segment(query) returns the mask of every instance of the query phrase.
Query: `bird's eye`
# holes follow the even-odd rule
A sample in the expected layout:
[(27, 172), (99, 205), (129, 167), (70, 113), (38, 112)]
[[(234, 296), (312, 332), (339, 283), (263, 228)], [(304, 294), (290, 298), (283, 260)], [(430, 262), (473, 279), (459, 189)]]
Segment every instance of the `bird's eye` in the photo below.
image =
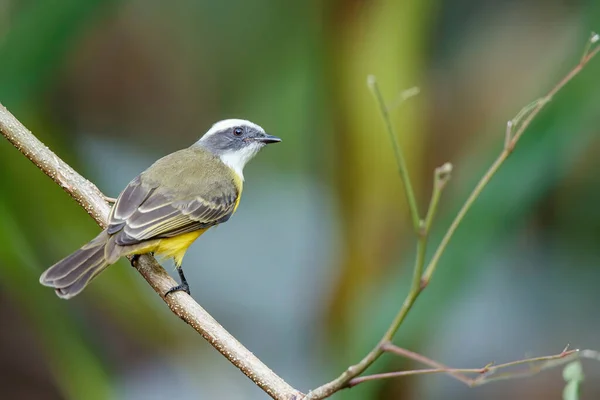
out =
[(233, 134), (236, 136), (241, 136), (243, 133), (243, 128), (239, 127), (235, 127), (233, 130)]

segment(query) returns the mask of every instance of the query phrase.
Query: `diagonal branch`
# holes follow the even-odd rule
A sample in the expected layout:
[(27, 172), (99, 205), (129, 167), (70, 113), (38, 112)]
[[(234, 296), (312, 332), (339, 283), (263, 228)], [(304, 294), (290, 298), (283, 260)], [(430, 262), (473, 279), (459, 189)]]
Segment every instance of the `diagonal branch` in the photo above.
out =
[[(348, 383), (349, 388), (368, 381), (416, 375), (446, 374), (470, 387), (474, 387), (502, 380), (530, 377), (550, 368), (555, 368), (569, 363), (586, 355), (591, 359), (590, 354), (596, 354), (594, 350), (570, 350), (566, 347), (560, 354), (523, 359), (496, 365), (492, 363), (480, 368), (472, 368), (466, 369), (450, 368), (436, 361), (414, 352), (394, 345), (388, 342), (382, 346), (385, 351), (420, 362), (431, 368), (382, 373), (362, 376), (354, 378)], [(512, 371), (501, 372), (512, 367)], [(476, 374), (471, 378), (465, 374)], [(514, 366), (522, 368), (514, 370)]]
[[(177, 284), (156, 261), (153, 257), (144, 254), (135, 265), (138, 271), (169, 307), (171, 311), (204, 337), (208, 342), (272, 398), (280, 400), (290, 400), (299, 399), (304, 395), (292, 387), (272, 371), (230, 334), (205, 310), (190, 296), (182, 292), (178, 292), (165, 298), (162, 294)], [(105, 227), (110, 208), (106, 202), (106, 198), (96, 186), (79, 174), (42, 143), (4, 107), (0, 103), (0, 132), (20, 151), (82, 206), (101, 227)]]
[[(505, 147), (498, 157), (477, 184), (459, 211), (449, 227), (428, 264), (423, 275), (423, 281), (428, 283), (436, 269), (439, 261), (455, 232), (474, 203), (495, 174), (514, 150), (518, 142), (533, 120), (561, 89), (583, 70), (589, 61), (600, 52), (600, 45), (592, 50), (588, 46), (580, 62), (566, 75), (543, 97), (535, 101), (521, 110), (514, 119), (507, 123), (507, 129), (505, 135)], [(511, 132), (515, 130), (514, 134)]]

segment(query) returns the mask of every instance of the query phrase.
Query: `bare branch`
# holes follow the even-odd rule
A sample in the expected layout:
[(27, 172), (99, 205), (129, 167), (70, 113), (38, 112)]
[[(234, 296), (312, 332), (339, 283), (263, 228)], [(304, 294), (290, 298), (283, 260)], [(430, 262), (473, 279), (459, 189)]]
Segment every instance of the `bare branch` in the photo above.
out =
[(586, 54), (579, 63), (556, 85), (549, 91), (547, 95), (535, 101), (522, 109), (512, 121), (511, 126), (511, 131), (515, 131), (503, 150), (484, 175), (477, 184), (457, 214), (436, 250), (425, 271), (423, 279), (428, 282), (433, 274), (443, 253), (458, 227), (473, 204), (479, 197), (481, 193), (504, 162), (510, 155), (518, 142), (533, 120), (539, 113), (560, 90), (577, 75), (594, 56), (600, 51), (600, 47), (596, 47), (594, 50)]
[[(305, 399), (323, 399), (340, 390), (362, 381), (394, 376), (414, 374), (405, 372), (390, 373), (369, 378), (357, 378), (374, 362), (380, 357), (393, 338), (419, 296), (428, 285), (442, 255), (458, 227), (473, 204), (498, 170), (513, 151), (518, 141), (533, 120), (556, 93), (575, 77), (600, 50), (599, 46), (590, 51), (591, 46), (587, 46), (581, 61), (545, 96), (524, 107), (506, 126), (503, 150), (477, 184), (453, 220), (425, 269), (424, 260), (430, 227), (437, 208), (439, 197), (449, 178), (452, 166), (447, 164), (437, 169), (434, 178), (434, 190), (428, 211), (424, 221), (420, 218), (416, 205), (416, 201), (402, 152), (389, 116), (389, 110), (386, 106), (374, 76), (369, 76), (367, 82), (375, 97), (392, 143), (401, 178), (403, 182), (413, 221), (413, 226), (417, 235), (417, 255), (414, 263), (412, 285), (399, 311), (380, 341), (360, 362), (347, 368), (339, 377), (309, 392)], [(425, 373), (437, 373), (448, 368), (439, 364)], [(593, 34), (589, 41), (592, 45), (599, 40), (597, 35)]]
[(430, 202), (424, 224), (425, 232), (429, 233), (436, 213), (438, 208), (438, 204), (443, 190), (450, 179), (453, 167), (451, 163), (446, 163), (435, 169), (434, 174), (433, 187)]
[(400, 347), (396, 346), (391, 343), (386, 343), (383, 347), (384, 351), (395, 354), (399, 356), (411, 359), (436, 370), (448, 374), (458, 380), (468, 385), (470, 378), (463, 374), (466, 372), (480, 372), (482, 369), (470, 370), (460, 370), (452, 369), (449, 367), (436, 361), (422, 355)]
[[(367, 79), (367, 85), (374, 95), (387, 131), (391, 141), (395, 156), (400, 177), (404, 185), (404, 189), (409, 207), (414, 231), (418, 232), (420, 228), (420, 218), (413, 188), (405, 159), (400, 145), (397, 138), (397, 134), (390, 119), (389, 110), (384, 100), (374, 75), (369, 75)], [(419, 92), (413, 94), (409, 91), (410, 95), (407, 98)]]
[[(363, 376), (355, 378), (349, 381), (348, 386), (352, 387), (368, 381), (416, 375), (437, 374), (446, 374), (470, 387), (474, 387), (501, 380), (523, 378), (535, 375), (545, 370), (564, 365), (578, 358), (594, 358), (598, 353), (592, 350), (568, 350), (568, 345), (560, 354), (524, 359), (497, 365), (491, 363), (481, 368), (469, 368), (465, 369), (451, 368), (422, 355), (388, 343), (381, 347), (386, 351), (421, 363), (431, 368), (383, 373)], [(499, 372), (507, 369), (523, 365), (528, 364), (527, 368), (522, 367), (513, 371)], [(467, 374), (477, 374), (472, 379)]]
[[(182, 292), (177, 292), (165, 298), (162, 294), (177, 284), (156, 261), (152, 256), (144, 255), (139, 258), (136, 267), (140, 273), (175, 314), (198, 332), (218, 351), (270, 396), (275, 399), (288, 400), (300, 399), (304, 395), (292, 387), (272, 371), (230, 334), (205, 310), (190, 296)], [(57, 183), (88, 212), (100, 226), (105, 227), (110, 208), (106, 202), (106, 198), (96, 186), (81, 176), (42, 143), (9, 112), (5, 107), (0, 104), (0, 131), (10, 142), (39, 168)]]
[(586, 59), (586, 57), (589, 55), (591, 47), (596, 44), (600, 38), (598, 34), (594, 32), (591, 32), (590, 35), (589, 39), (587, 42), (585, 47), (581, 58), (580, 63), (584, 63)]
[(476, 372), (480, 370), (466, 369), (435, 368), (429, 369), (421, 369), (391, 372), (368, 375), (358, 377), (354, 378), (348, 383), (348, 387), (353, 387), (361, 383), (377, 380), (418, 375), (445, 374), (450, 374), (470, 372)]

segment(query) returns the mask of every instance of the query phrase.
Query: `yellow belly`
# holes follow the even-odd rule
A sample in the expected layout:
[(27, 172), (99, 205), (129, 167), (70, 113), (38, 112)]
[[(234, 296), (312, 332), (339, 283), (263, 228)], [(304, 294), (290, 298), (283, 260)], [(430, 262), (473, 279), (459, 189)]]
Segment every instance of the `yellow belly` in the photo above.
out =
[(201, 235), (209, 228), (187, 233), (170, 238), (165, 239), (161, 239), (155, 243), (153, 245), (143, 249), (143, 253), (153, 252), (157, 255), (174, 259), (176, 266), (181, 266), (182, 260), (189, 246)]
[[(143, 254), (152, 252), (156, 255), (174, 259), (176, 266), (181, 266), (183, 258), (189, 246), (209, 228), (206, 228), (176, 236), (171, 238), (161, 239), (149, 242), (147, 246), (137, 247), (134, 252), (127, 254)], [(242, 181), (236, 176), (239, 186), (239, 192), (232, 215), (235, 212), (241, 199)]]

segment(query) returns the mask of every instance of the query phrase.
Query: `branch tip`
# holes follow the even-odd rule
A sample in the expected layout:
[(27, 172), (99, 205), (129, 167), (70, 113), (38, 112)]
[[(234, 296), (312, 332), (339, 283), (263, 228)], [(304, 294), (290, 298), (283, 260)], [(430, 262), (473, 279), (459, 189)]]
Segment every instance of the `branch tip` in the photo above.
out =
[(420, 94), (420, 88), (415, 86), (415, 87), (410, 88), (404, 90), (400, 92), (396, 101), (392, 107), (393, 108), (394, 108), (404, 101), (405, 101)]
[(598, 34), (592, 31), (589, 38), (584, 47), (584, 50), (582, 56), (580, 60), (580, 65), (584, 65), (587, 62), (590, 51), (592, 47), (600, 38)]
[(367, 76), (367, 83), (368, 87), (372, 89), (376, 86), (377, 82), (375, 75), (371, 74)]
[(449, 175), (452, 171), (453, 170), (453, 166), (451, 163), (447, 162), (441, 166), (436, 169), (437, 174), (440, 179), (444, 179), (445, 177), (445, 175)]
[(505, 138), (504, 146), (508, 151), (511, 147), (512, 133), (513, 124), (513, 120), (509, 120), (506, 125)]
[(435, 179), (437, 183), (445, 184), (450, 178), (453, 170), (453, 166), (451, 163), (447, 162), (446, 163), (439, 167), (435, 169)]
[(420, 88), (415, 86), (415, 87), (410, 88), (402, 91), (397, 95), (395, 100), (387, 107), (388, 111), (394, 110), (407, 100), (418, 95), (420, 92)]
[(409, 99), (407, 98), (413, 97), (419, 94), (420, 94), (420, 88), (416, 86), (411, 88), (410, 88), (403, 91), (401, 93), (404, 99)]

